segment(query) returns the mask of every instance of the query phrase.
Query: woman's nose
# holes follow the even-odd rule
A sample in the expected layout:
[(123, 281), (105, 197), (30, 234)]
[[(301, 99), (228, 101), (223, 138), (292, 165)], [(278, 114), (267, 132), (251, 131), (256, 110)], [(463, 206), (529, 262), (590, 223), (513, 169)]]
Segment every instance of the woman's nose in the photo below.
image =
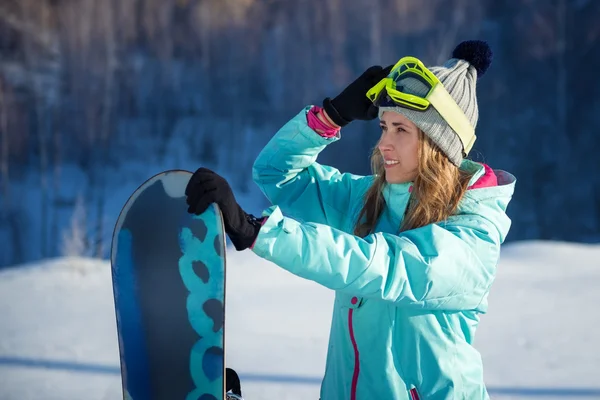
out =
[(388, 134), (387, 136), (384, 132), (381, 137), (378, 143), (378, 147), (380, 151), (391, 150), (391, 144), (388, 138)]

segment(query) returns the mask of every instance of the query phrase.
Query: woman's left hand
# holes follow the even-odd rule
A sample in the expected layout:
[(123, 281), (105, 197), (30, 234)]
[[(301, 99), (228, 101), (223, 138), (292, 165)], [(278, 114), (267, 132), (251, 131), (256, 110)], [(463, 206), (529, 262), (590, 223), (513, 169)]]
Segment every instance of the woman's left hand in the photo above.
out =
[(371, 120), (376, 118), (378, 114), (378, 110), (366, 96), (368, 90), (389, 74), (393, 66), (392, 64), (384, 68), (380, 66), (373, 66), (369, 68), (345, 88), (342, 92), (332, 99), (328, 97), (323, 100), (323, 107), (329, 118), (338, 126), (342, 127), (354, 120)]
[(222, 177), (216, 173), (206, 168), (199, 168), (192, 176), (185, 190), (185, 195), (187, 196), (188, 212), (198, 215), (204, 213), (211, 203), (216, 203), (220, 206), (222, 213), (227, 214), (232, 212), (239, 207), (228, 182)]
[(206, 168), (199, 168), (192, 176), (185, 190), (186, 202), (188, 205), (188, 212), (194, 214), (199, 215), (206, 211), (210, 204), (215, 203), (220, 207), (222, 213), (226, 232), (237, 250), (242, 250), (251, 246), (256, 238), (261, 226), (261, 222), (244, 211), (237, 202), (230, 186), (224, 178), (216, 173)]

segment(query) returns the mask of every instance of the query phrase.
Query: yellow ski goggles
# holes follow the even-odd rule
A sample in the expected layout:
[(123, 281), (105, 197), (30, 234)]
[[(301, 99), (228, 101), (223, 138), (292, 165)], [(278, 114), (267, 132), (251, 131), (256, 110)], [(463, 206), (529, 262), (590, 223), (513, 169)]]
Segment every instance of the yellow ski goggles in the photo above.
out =
[[(397, 106), (418, 111), (425, 111), (432, 105), (459, 137), (463, 145), (465, 156), (469, 153), (476, 139), (474, 128), (463, 112), (438, 79), (420, 60), (414, 57), (402, 57), (393, 67), (389, 75), (370, 89), (366, 94), (376, 107), (389, 106)], [(403, 92), (403, 87), (397, 83), (406, 78), (413, 78), (423, 83), (428, 89), (428, 93), (423, 97)]]

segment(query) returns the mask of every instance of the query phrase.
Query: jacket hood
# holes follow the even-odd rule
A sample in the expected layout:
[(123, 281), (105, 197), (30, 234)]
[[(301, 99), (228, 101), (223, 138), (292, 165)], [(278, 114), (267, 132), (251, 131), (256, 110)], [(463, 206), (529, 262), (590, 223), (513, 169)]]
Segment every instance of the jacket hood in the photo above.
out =
[[(491, 222), (498, 232), (501, 241), (503, 243), (510, 229), (511, 221), (506, 213), (507, 207), (512, 198), (516, 182), (515, 176), (506, 171), (498, 169), (493, 170), (486, 165), (469, 160), (464, 160), (461, 165), (461, 169), (471, 172), (473, 176), (470, 183), (470, 187), (461, 201), (459, 205), (458, 214), (472, 214), (480, 216)], [(479, 185), (478, 183), (487, 178), (491, 171), (495, 177), (495, 185)]]

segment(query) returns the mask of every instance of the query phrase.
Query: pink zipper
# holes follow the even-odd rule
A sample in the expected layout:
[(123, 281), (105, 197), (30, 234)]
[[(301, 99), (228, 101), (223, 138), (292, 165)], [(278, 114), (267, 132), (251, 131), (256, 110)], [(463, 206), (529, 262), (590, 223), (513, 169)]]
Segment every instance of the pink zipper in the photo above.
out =
[(357, 345), (354, 334), (353, 327), (353, 309), (351, 308), (348, 315), (348, 322), (350, 338), (354, 349), (355, 362), (353, 375), (351, 387), (351, 400), (356, 400), (356, 394), (357, 384), (359, 373), (359, 354)]
[[(359, 353), (358, 348), (354, 334), (353, 325), (353, 313), (354, 309), (350, 308), (348, 315), (348, 324), (350, 337), (352, 345), (353, 345), (355, 362), (353, 375), (351, 387), (351, 400), (356, 400), (356, 392), (358, 379), (360, 370), (359, 359)], [(410, 389), (411, 400), (420, 400), (420, 397), (415, 387)], [(352, 298), (352, 304), (356, 304), (356, 298)]]
[(413, 388), (411, 389), (410, 390), (411, 400), (420, 400), (420, 398), (416, 389), (417, 388)]

